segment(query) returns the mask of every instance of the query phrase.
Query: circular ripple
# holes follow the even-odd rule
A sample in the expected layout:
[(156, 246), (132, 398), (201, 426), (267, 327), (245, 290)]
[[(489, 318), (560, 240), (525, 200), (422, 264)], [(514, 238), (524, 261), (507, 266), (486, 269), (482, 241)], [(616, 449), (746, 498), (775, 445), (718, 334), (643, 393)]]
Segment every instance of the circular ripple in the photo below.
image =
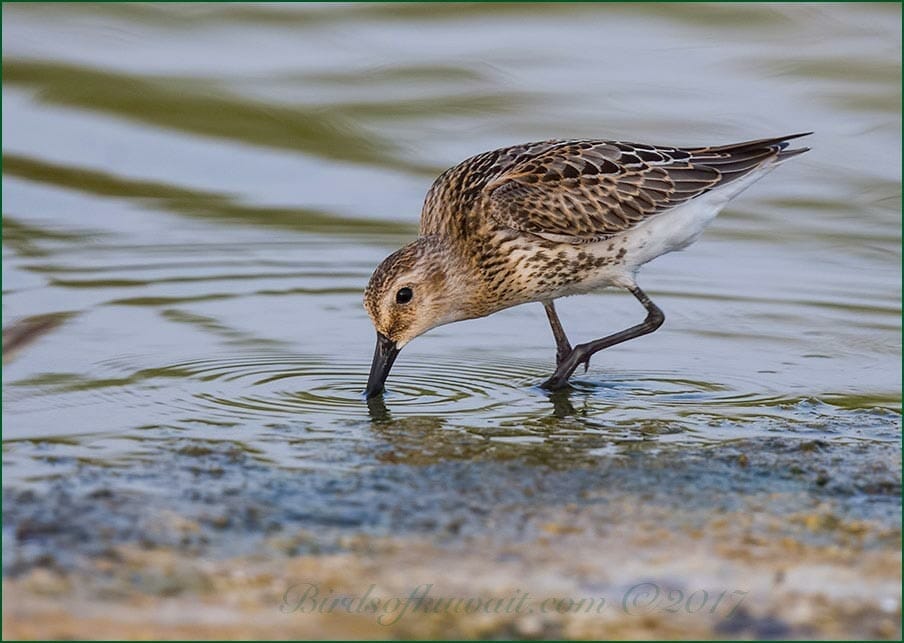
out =
[(497, 406), (509, 406), (537, 395), (530, 389), (545, 373), (534, 365), (513, 361), (505, 361), (489, 364), (433, 359), (428, 363), (411, 362), (395, 365), (383, 399), (368, 403), (362, 395), (370, 363), (337, 360), (307, 355), (285, 355), (267, 356), (253, 355), (225, 359), (192, 361), (169, 365), (155, 371), (181, 375), (191, 396), (187, 398), (182, 394), (176, 404), (183, 410), (205, 411), (216, 415), (249, 416), (268, 416), (304, 413), (348, 417), (373, 415), (381, 406), (388, 406), (394, 414), (434, 412), (479, 414)]
[(727, 378), (723, 372), (706, 380), (706, 373), (693, 379), (670, 371), (608, 371), (604, 365), (573, 378), (573, 388), (551, 394), (538, 386), (550, 373), (551, 365), (545, 361), (486, 355), (419, 359), (414, 354), (393, 369), (385, 395), (370, 401), (364, 400), (363, 391), (370, 363), (312, 355), (267, 352), (188, 361), (137, 370), (133, 365), (153, 362), (148, 356), (128, 356), (100, 363), (108, 375), (105, 386), (81, 391), (82, 395), (119, 399), (119, 407), (142, 407), (148, 411), (148, 424), (195, 424), (233, 426), (255, 420), (284, 422), (304, 419), (312, 430), (339, 421), (368, 419), (381, 421), (415, 416), (441, 418), (444, 425), (455, 426), (485, 437), (505, 433), (548, 435), (564, 431), (599, 431), (609, 436), (613, 431), (671, 434), (688, 431), (711, 435), (714, 426), (731, 425), (733, 437), (751, 432), (746, 424), (769, 430), (778, 425), (785, 434), (794, 424), (809, 429), (835, 419), (838, 410), (830, 404), (814, 404), (812, 399), (771, 390), (752, 376)]

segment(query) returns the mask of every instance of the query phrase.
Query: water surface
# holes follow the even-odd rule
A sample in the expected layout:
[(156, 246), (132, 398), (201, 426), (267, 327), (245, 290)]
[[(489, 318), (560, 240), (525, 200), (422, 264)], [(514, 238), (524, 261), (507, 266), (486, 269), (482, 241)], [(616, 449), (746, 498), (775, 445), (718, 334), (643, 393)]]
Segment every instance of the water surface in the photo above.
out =
[[(564, 495), (591, 485), (632, 489), (662, 474), (680, 488), (695, 478), (705, 505), (735, 473), (684, 461), (734, 447), (766, 458), (749, 483), (764, 493), (791, 484), (783, 449), (817, 443), (838, 484), (802, 487), (813, 501), (837, 497), (850, 514), (899, 525), (901, 350), (901, 15), (897, 5), (298, 5), (28, 4), (3, 5), (3, 327), (49, 319), (45, 333), (10, 356), (3, 370), (3, 485), (19, 502), (10, 529), (63, 504), (89, 508), (98, 489), (135, 493), (151, 505), (197, 512), (188, 479), (212, 491), (202, 506), (222, 505), (233, 482), (274, 511), (274, 525), (433, 533), (427, 522), (388, 519), (384, 502), (403, 504), (428, 487), (440, 499), (421, 510), (439, 521), (470, 484), (456, 473), (463, 462), (476, 466), (475, 484), (539, 483), (552, 470), (566, 476)], [(782, 166), (730, 205), (696, 245), (645, 266), (638, 281), (667, 314), (659, 332), (598, 354), (570, 391), (551, 394), (536, 387), (553, 369), (554, 344), (539, 304), (437, 329), (404, 349), (390, 378), (385, 400), (366, 404), (361, 397), (375, 337), (361, 304), (362, 289), (378, 261), (415, 236), (423, 196), (436, 174), (469, 155), (506, 144), (556, 137), (604, 137), (676, 145), (713, 144), (812, 130), (811, 152)], [(563, 301), (558, 306), (571, 339), (577, 343), (635, 324), (644, 313), (628, 294), (607, 292)], [(5, 548), (27, 562), (35, 538), (5, 530)], [(341, 521), (324, 508), (353, 493), (370, 493)], [(485, 512), (501, 510), (483, 495), (468, 518), (479, 531)], [(561, 498), (543, 494), (512, 503), (556, 505)], [(604, 473), (631, 461), (622, 479)], [(226, 529), (224, 552), (241, 538)]]

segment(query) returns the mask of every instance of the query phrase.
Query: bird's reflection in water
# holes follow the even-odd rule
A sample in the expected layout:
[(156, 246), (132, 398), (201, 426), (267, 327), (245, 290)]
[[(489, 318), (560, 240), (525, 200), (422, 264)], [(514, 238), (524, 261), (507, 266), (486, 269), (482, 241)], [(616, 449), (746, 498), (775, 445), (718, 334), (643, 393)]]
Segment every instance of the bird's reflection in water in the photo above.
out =
[[(556, 418), (566, 418), (580, 414), (572, 402), (572, 396), (576, 393), (575, 389), (570, 387), (551, 392), (544, 391), (545, 395), (552, 405), (552, 416)], [(395, 421), (383, 395), (365, 399), (371, 421), (376, 424), (386, 424)]]
[(372, 422), (376, 423), (385, 424), (392, 421), (392, 416), (386, 405), (382, 395), (373, 397), (366, 398), (366, 403), (368, 407), (368, 412)]
[(475, 464), (487, 461), (517, 461), (557, 467), (571, 468), (583, 464), (599, 469), (600, 462), (593, 452), (612, 445), (613, 435), (587, 419), (587, 390), (583, 387), (549, 392), (538, 390), (529, 410), (518, 404), (498, 408), (500, 414), (492, 425), (468, 425), (466, 416), (444, 412), (433, 413), (419, 409), (417, 413), (410, 413), (415, 408), (401, 400), (394, 404), (393, 397), (376, 396), (366, 401), (372, 430), (380, 437), (382, 444), (375, 452), (376, 458), (383, 462), (420, 465), (453, 461), (465, 461)]
[(568, 387), (548, 393), (548, 398), (553, 406), (553, 416), (557, 418), (565, 418), (576, 415), (577, 411), (571, 401), (571, 397), (574, 392), (574, 388)]

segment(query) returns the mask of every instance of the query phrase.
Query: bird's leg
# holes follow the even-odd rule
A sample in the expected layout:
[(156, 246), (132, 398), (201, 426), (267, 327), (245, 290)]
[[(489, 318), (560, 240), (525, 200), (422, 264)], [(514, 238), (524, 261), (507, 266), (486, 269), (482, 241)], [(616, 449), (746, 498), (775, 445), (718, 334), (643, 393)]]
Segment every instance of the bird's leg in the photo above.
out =
[(636, 284), (628, 289), (639, 300), (647, 311), (647, 318), (641, 323), (609, 336), (576, 346), (566, 358), (559, 363), (554, 374), (540, 386), (550, 390), (555, 390), (567, 386), (568, 380), (579, 365), (588, 362), (590, 357), (596, 352), (631, 339), (653, 332), (661, 326), (665, 318), (663, 313), (647, 296)]
[(566, 335), (562, 325), (558, 317), (552, 300), (543, 303), (557, 346), (556, 363), (558, 368), (572, 351), (572, 347)]

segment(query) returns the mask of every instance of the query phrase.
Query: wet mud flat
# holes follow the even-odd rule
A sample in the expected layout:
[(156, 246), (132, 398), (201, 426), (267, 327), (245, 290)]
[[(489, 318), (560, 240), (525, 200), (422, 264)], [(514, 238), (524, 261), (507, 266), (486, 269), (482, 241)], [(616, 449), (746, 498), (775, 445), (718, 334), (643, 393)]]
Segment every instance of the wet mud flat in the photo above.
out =
[(4, 488), (4, 636), (11, 638), (352, 638), (464, 637), (469, 638), (901, 638), (901, 454), (896, 442), (867, 440), (747, 439), (693, 447), (647, 443), (609, 453), (586, 452), (549, 459), (523, 444), (478, 452), (440, 442), (432, 450), (408, 434), (372, 452), (369, 465), (349, 470), (289, 470), (271, 465), (233, 443), (176, 439), (162, 444), (152, 460), (116, 466), (67, 457), (65, 445), (40, 445), (60, 476), (17, 481)]

